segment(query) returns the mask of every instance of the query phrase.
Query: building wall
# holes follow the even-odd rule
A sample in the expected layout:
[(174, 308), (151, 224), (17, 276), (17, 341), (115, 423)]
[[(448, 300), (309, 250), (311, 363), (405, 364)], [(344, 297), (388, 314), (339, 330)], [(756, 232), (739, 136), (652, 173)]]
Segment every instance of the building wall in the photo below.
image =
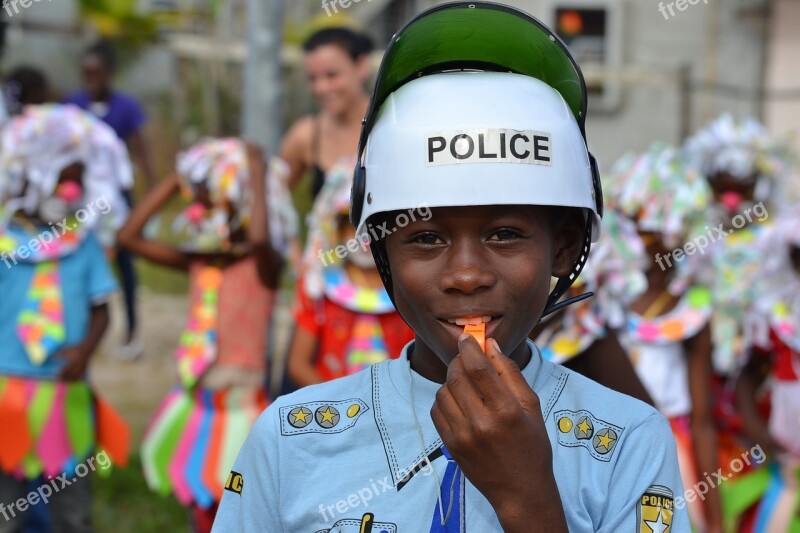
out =
[[(622, 69), (609, 74), (621, 85), (620, 105), (611, 110), (603, 110), (590, 99), (587, 129), (591, 147), (604, 167), (628, 150), (643, 150), (653, 140), (680, 143), (684, 134), (692, 132), (722, 112), (728, 111), (741, 115), (758, 115), (760, 111), (757, 94), (763, 83), (765, 23), (760, 0), (733, 2), (714, 0), (701, 0), (682, 11), (673, 8), (674, 16), (665, 19), (656, 0), (607, 0), (619, 4), (622, 10)], [(552, 0), (504, 0), (509, 3), (551, 24)], [(437, 0), (407, 0), (418, 10), (445, 2)], [(682, 92), (679, 74), (682, 68), (688, 69), (690, 89)], [(783, 0), (797, 8), (800, 4), (794, 0)], [(681, 113), (685, 104), (687, 112)], [(714, 88), (718, 84), (726, 87)]]
[[(779, 135), (786, 135), (791, 138), (795, 154), (800, 154), (800, 68), (800, 33), (796, 32), (800, 24), (800, 3), (796, 0), (778, 0), (774, 3), (768, 43), (769, 49), (767, 68), (767, 90), (770, 95), (765, 106), (765, 116), (766, 124), (771, 131)], [(800, 201), (800, 173), (795, 169), (794, 178), (789, 186), (791, 197), (796, 201)]]

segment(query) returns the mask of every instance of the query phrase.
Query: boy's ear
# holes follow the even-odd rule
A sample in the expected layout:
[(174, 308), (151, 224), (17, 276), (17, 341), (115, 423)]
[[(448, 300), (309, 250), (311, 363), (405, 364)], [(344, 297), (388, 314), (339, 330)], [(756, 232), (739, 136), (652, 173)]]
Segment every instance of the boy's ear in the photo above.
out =
[(552, 275), (556, 277), (568, 276), (571, 272), (582, 251), (585, 230), (584, 215), (581, 210), (574, 208), (568, 208), (557, 221), (554, 230), (554, 239)]

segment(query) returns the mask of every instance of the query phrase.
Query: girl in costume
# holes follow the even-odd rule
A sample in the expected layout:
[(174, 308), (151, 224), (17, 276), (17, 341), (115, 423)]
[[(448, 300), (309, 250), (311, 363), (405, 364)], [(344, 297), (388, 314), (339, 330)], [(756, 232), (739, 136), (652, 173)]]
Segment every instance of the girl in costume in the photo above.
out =
[[(264, 383), (266, 371), (267, 333), (280, 273), (296, 229), (296, 221), (278, 160), (270, 164), (269, 174), (260, 150), (238, 139), (206, 139), (177, 156), (177, 172), (160, 184), (134, 211), (119, 235), (120, 242), (133, 252), (155, 263), (188, 271), (190, 281), (189, 316), (175, 355), (179, 382), (163, 402), (152, 421), (141, 448), (145, 478), (153, 490), (165, 495), (171, 493), (183, 504), (190, 507), (194, 530), (209, 532), (231, 465), (253, 421), (268, 404)], [(189, 237), (189, 243), (177, 247), (142, 237), (145, 225), (169, 200), (181, 191), (193, 201), (176, 221), (174, 229)]]
[(754, 342), (748, 363), (744, 367), (736, 383), (736, 396), (743, 422), (744, 435), (752, 442), (760, 445), (769, 461), (758, 468), (736, 476), (726, 488), (726, 497), (730, 504), (730, 526), (736, 525), (738, 531), (745, 533), (790, 532), (800, 531), (800, 235), (800, 204), (781, 216), (773, 226), (764, 231), (757, 244), (763, 259), (758, 271), (759, 297), (752, 311), (755, 319), (748, 322), (756, 325), (751, 336)]
[(652, 404), (652, 400), (639, 379), (617, 337), (616, 331), (625, 324), (625, 306), (647, 288), (643, 272), (646, 261), (642, 242), (638, 235), (635, 224), (614, 210), (605, 210), (601, 235), (578, 278), (566, 296), (570, 297), (589, 292), (593, 293), (593, 297), (573, 304), (543, 319), (529, 336), (539, 347), (543, 357), (580, 373), (607, 387)]
[[(708, 394), (711, 372), (709, 319), (711, 311), (711, 299), (707, 289), (693, 284), (692, 273), (682, 261), (681, 254), (673, 252), (690, 237), (710, 199), (710, 191), (702, 177), (684, 167), (676, 150), (660, 144), (653, 144), (647, 152), (639, 156), (626, 156), (617, 163), (608, 179), (609, 203), (635, 221), (648, 261), (645, 269), (646, 289), (628, 305), (626, 324), (620, 333), (622, 342), (642, 382), (659, 410), (670, 420), (677, 444), (682, 479), (688, 491), (704, 473), (717, 471), (717, 447)], [(712, 491), (702, 503), (696, 500), (689, 504), (690, 517), (698, 531), (718, 533), (723, 530), (719, 495)]]
[[(330, 174), (309, 216), (309, 239), (304, 257), (302, 278), (298, 280), (294, 316), (297, 327), (292, 340), (288, 360), (288, 373), (294, 383), (301, 387), (330, 380), (357, 372), (370, 365), (389, 359), (391, 354), (399, 354), (403, 346), (413, 339), (413, 333), (396, 311), (385, 290), (368, 245), (355, 240), (354, 230), (349, 222), (350, 194), (352, 183), (352, 164), (343, 164)], [(334, 252), (338, 247), (346, 253), (337, 256)]]
[[(8, 123), (2, 133), (2, 157), (0, 161), (0, 294), (0, 340), (0, 425), (4, 434), (0, 442), (0, 502), (16, 502), (28, 494), (31, 482), (40, 482), (42, 491), (59, 475), (69, 480), (80, 465), (102, 455), (120, 466), (126, 464), (129, 431), (118, 415), (93, 393), (86, 376), (89, 361), (99, 344), (108, 324), (108, 298), (117, 288), (99, 238), (110, 239), (126, 208), (123, 199), (116, 194), (118, 184), (131, 179), (131, 168), (126, 149), (108, 127), (71, 105), (28, 106)], [(91, 500), (88, 481), (72, 483), (68, 491), (56, 492), (48, 507), (54, 531), (91, 531)], [(0, 523), (0, 531), (21, 531), (25, 517), (23, 508)]]
[(713, 192), (713, 203), (707, 212), (705, 229), (696, 235), (708, 235), (708, 246), (704, 253), (689, 258), (698, 264), (694, 268), (700, 281), (711, 290), (713, 300), (711, 325), (713, 352), (713, 385), (714, 417), (718, 430), (721, 464), (727, 464), (740, 457), (747, 448), (741, 434), (743, 422), (735, 406), (734, 391), (736, 378), (747, 358), (747, 347), (752, 345), (753, 339), (749, 338), (754, 326), (747, 321), (758, 316), (750, 312), (759, 295), (757, 274), (764, 257), (756, 244), (769, 222), (768, 209), (778, 209), (789, 168), (788, 151), (784, 142), (772, 138), (761, 124), (752, 119), (737, 121), (730, 115), (723, 115), (686, 141), (684, 148), (684, 157), (688, 165), (705, 177)]
[[(778, 190), (788, 171), (787, 149), (784, 145), (771, 137), (762, 125), (751, 119), (736, 122), (731, 115), (724, 115), (686, 141), (684, 148), (684, 156), (688, 166), (706, 178), (713, 192), (713, 201), (707, 211), (705, 233), (711, 236), (708, 251), (693, 258), (702, 264), (697, 269), (699, 278), (711, 289), (714, 300), (714, 314), (712, 325), (714, 371), (725, 377), (739, 368), (745, 354), (743, 348), (751, 343), (744, 336), (748, 329), (743, 322), (744, 314), (755, 298), (754, 273), (762, 259), (753, 246), (769, 215), (767, 209), (779, 208), (775, 201), (780, 195)], [(722, 234), (715, 228), (722, 224)]]

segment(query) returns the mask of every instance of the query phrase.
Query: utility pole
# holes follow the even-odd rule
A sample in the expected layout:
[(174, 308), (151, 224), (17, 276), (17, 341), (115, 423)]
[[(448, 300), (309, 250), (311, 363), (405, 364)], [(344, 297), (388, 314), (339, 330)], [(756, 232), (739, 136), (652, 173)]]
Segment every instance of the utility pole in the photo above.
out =
[(244, 136), (266, 149), (272, 155), (276, 154), (279, 148), (282, 121), (281, 106), (282, 79), (281, 64), (281, 51), (285, 10), (285, 0), (246, 0), (247, 35), (246, 39), (247, 49), (243, 75), (242, 130)]

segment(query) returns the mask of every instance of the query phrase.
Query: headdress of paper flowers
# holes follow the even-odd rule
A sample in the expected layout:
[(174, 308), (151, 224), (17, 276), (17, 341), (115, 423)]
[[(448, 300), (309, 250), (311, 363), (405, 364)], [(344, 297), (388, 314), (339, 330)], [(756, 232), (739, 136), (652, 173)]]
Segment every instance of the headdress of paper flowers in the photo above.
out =
[(681, 243), (694, 228), (701, 227), (704, 220), (704, 211), (709, 204), (711, 192), (706, 180), (696, 172), (689, 169), (685, 166), (677, 150), (660, 143), (655, 143), (642, 155), (629, 154), (620, 159), (605, 178), (604, 187), (609, 205), (635, 221), (641, 231), (661, 233), (664, 242), (668, 247)]
[[(250, 221), (252, 201), (250, 195), (251, 181), (245, 142), (237, 138), (206, 138), (178, 155), (176, 168), (191, 196), (196, 195), (200, 185), (205, 186), (213, 206), (208, 217), (202, 220), (193, 220), (186, 212), (176, 219), (173, 229), (179, 231), (186, 229), (195, 247), (203, 249), (222, 249), (233, 232), (240, 228), (246, 228)], [(267, 166), (266, 186), (267, 206), (273, 247), (285, 255), (289, 253), (290, 244), (297, 236), (298, 227), (297, 218), (287, 184), (288, 170), (285, 163), (277, 158), (272, 158)], [(228, 207), (232, 208), (232, 218), (228, 212)]]
[(788, 157), (789, 153), (787, 145), (772, 138), (762, 124), (751, 118), (736, 122), (732, 115), (724, 114), (686, 141), (684, 151), (688, 165), (707, 177), (724, 172), (740, 180), (762, 177), (772, 179), (781, 179), (788, 170)]
[(42, 201), (52, 195), (62, 170), (72, 164), (80, 162), (84, 164), (83, 183), (85, 204), (104, 197), (109, 206), (108, 217), (98, 212), (91, 213), (82, 226), (88, 229), (96, 229), (113, 233), (126, 219), (129, 210), (119, 191), (133, 187), (133, 173), (127, 149), (109, 126), (89, 113), (71, 105), (49, 104), (26, 107), (23, 113), (11, 119), (3, 129), (0, 141), (0, 199), (8, 216), (20, 209), (32, 213)]
[(348, 214), (350, 209), (350, 194), (353, 180), (352, 169), (355, 162), (351, 159), (344, 159), (327, 172), (325, 183), (314, 203), (312, 209), (307, 218), (308, 230), (308, 239), (303, 259), (303, 268), (304, 288), (309, 298), (316, 299), (322, 296), (324, 292), (324, 283), (323, 270), (325, 266), (319, 256), (320, 249), (324, 253), (338, 246), (338, 220), (340, 215)]

